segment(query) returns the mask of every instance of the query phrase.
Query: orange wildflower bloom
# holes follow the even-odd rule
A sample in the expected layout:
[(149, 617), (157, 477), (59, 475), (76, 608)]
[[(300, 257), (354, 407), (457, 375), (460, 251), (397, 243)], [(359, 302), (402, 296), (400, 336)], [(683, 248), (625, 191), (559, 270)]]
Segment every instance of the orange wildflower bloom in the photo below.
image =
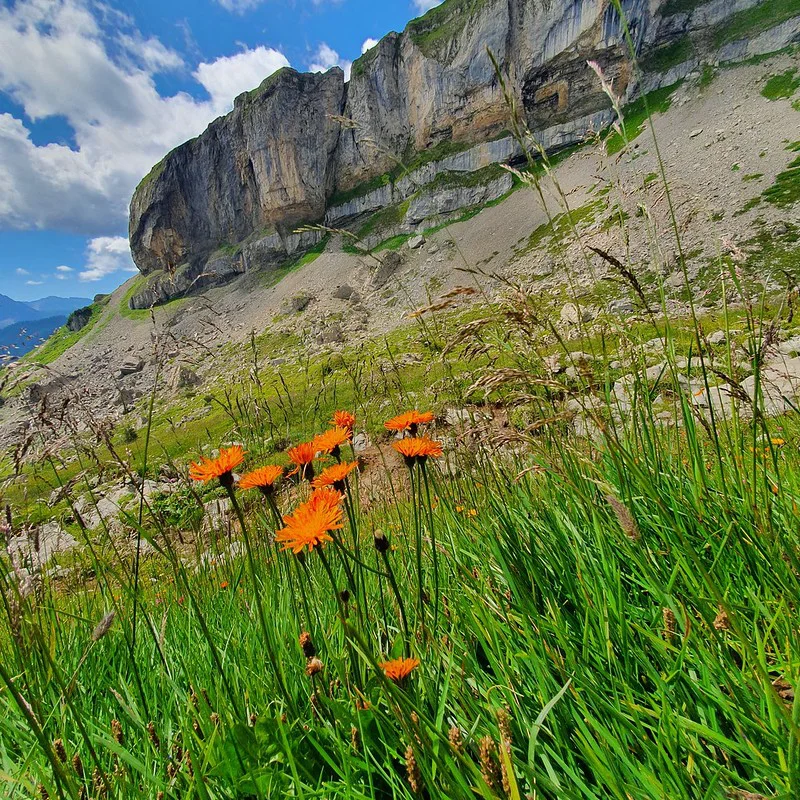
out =
[[(332, 539), (330, 532), (343, 529), (343, 513), (340, 505), (341, 495), (331, 490), (319, 490), (328, 493), (323, 497), (315, 497), (321, 492), (315, 492), (310, 500), (297, 508), (294, 514), (284, 517), (285, 528), (277, 532), (276, 540), (282, 543), (284, 551), (290, 550), (295, 554), (299, 554), (306, 546), (310, 552), (316, 545), (321, 547)], [(337, 499), (333, 501), (330, 495), (334, 495)]]
[(200, 463), (191, 463), (189, 473), (191, 479), (205, 483), (218, 478), (224, 486), (230, 488), (233, 484), (233, 470), (244, 461), (245, 452), (241, 446), (237, 445), (230, 448), (222, 448), (218, 457), (214, 459), (202, 458)]
[(307, 504), (314, 510), (326, 510), (338, 508), (345, 498), (341, 493), (332, 488), (326, 487), (317, 489), (311, 494)]
[(332, 423), (335, 427), (339, 427), (348, 429), (351, 431), (354, 429), (356, 421), (356, 417), (351, 413), (347, 411), (336, 411), (333, 416)]
[(315, 437), (312, 443), (318, 452), (329, 454), (334, 454), (338, 453), (340, 447), (350, 441), (352, 437), (352, 432), (349, 428), (337, 427)]
[(245, 474), (239, 482), (239, 488), (243, 490), (258, 489), (264, 494), (271, 494), (274, 490), (275, 483), (283, 474), (283, 468), (279, 466), (271, 465), (259, 468)]
[(313, 478), (313, 469), (312, 465), (318, 451), (314, 442), (306, 442), (289, 449), (287, 453), (288, 458), (297, 468), (290, 474), (293, 475), (299, 472), (305, 477)]
[(397, 659), (378, 664), (383, 670), (387, 678), (398, 684), (405, 680), (420, 663), (419, 659), (411, 658), (405, 659)]
[(430, 457), (441, 457), (443, 453), (442, 443), (434, 441), (427, 437), (413, 437), (403, 439), (393, 443), (393, 448), (404, 457), (408, 466), (412, 466), (416, 463), (423, 463)]
[(428, 424), (434, 421), (435, 415), (431, 412), (426, 412), (422, 413), (416, 410), (412, 410), (397, 416), (385, 423), (385, 428), (392, 431), (401, 432), (410, 431), (414, 436), (420, 424)]
[(321, 489), (325, 487), (333, 487), (339, 490), (344, 487), (344, 483), (349, 474), (358, 468), (358, 462), (351, 463), (346, 463), (336, 464), (324, 470), (322, 473), (312, 484), (313, 488)]

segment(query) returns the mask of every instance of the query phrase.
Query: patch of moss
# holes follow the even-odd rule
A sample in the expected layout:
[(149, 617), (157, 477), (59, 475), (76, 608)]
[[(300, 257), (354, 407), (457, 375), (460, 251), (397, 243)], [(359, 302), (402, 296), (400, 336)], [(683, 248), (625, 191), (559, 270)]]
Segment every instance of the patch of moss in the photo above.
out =
[(663, 15), (668, 16), (679, 13), (683, 13), (690, 12), (708, 2), (708, 0), (668, 0), (663, 9)]
[(135, 195), (142, 191), (151, 183), (157, 180), (163, 173), (165, 169), (168, 156), (167, 156), (156, 164), (144, 178), (139, 183), (134, 193)]
[(776, 26), (800, 14), (800, 0), (765, 0), (757, 5), (737, 13), (717, 26), (713, 36), (715, 47), (721, 47), (731, 42), (744, 38), (753, 36)]
[(378, 44), (369, 49), (353, 62), (351, 69), (351, 79), (359, 77), (365, 73), (367, 69), (374, 61), (378, 54)]
[(788, 168), (777, 176), (774, 184), (763, 193), (764, 200), (773, 205), (784, 208), (794, 204), (800, 201), (800, 155), (789, 164)]
[(505, 171), (500, 164), (493, 164), (473, 172), (440, 172), (433, 181), (424, 187), (423, 191), (427, 192), (453, 188), (471, 188), (485, 185), (503, 175)]
[(410, 204), (410, 200), (407, 200), (403, 203), (388, 207), (372, 215), (359, 230), (357, 236), (362, 239), (374, 232), (395, 227), (403, 222)]
[(441, 53), (443, 46), (450, 42), (460, 33), (464, 30), (472, 16), (485, 4), (486, 0), (447, 0), (439, 5), (432, 8), (423, 16), (410, 22), (406, 29), (412, 40), (426, 56), (435, 58)]
[(756, 173), (752, 174), (744, 175), (742, 179), (745, 182), (751, 182), (759, 180), (764, 177), (762, 173)]
[(348, 190), (335, 193), (328, 201), (328, 207), (331, 208), (342, 205), (357, 198), (363, 197), (378, 189), (388, 185), (394, 182), (394, 177), (393, 173), (385, 173), (362, 183)]
[(560, 214), (535, 229), (522, 246), (517, 247), (512, 260), (515, 261), (542, 247), (550, 247), (552, 243), (560, 240), (570, 235), (574, 229), (578, 229), (592, 223), (596, 216), (607, 206), (603, 200), (595, 200), (569, 212)]
[(686, 35), (672, 43), (658, 48), (648, 53), (640, 62), (641, 68), (646, 72), (652, 72), (661, 73), (666, 72), (670, 69), (691, 59), (695, 51), (690, 37)]
[(770, 100), (788, 99), (793, 96), (800, 86), (800, 77), (796, 69), (792, 68), (780, 74), (771, 76), (765, 84), (761, 92), (763, 96)]
[(623, 123), (625, 136), (615, 131), (608, 133), (606, 140), (606, 150), (609, 155), (613, 155), (619, 152), (625, 147), (626, 141), (630, 142), (637, 138), (643, 131), (650, 116), (656, 113), (665, 113), (671, 107), (673, 94), (683, 82), (679, 81), (670, 86), (659, 89), (645, 95), (623, 109)]

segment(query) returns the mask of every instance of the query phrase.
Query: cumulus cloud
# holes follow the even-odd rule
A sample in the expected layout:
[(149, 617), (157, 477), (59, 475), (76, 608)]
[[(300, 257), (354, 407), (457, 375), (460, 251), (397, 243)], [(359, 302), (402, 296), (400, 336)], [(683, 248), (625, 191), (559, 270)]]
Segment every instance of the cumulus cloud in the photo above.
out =
[[(73, 130), (75, 147), (59, 144), (36, 145), (25, 122), (8, 113), (0, 115), (0, 228), (58, 229), (95, 237), (108, 237), (124, 228), (130, 196), (139, 180), (173, 147), (203, 131), (209, 122), (232, 107), (233, 94), (259, 84), (273, 70), (289, 62), (276, 51), (261, 47), (199, 66), (194, 75), (211, 97), (200, 101), (183, 92), (165, 98), (159, 94), (154, 79), (156, 73), (184, 67), (181, 57), (154, 38), (144, 39), (125, 15), (116, 14), (109, 29), (108, 7), (85, 0), (19, 0), (13, 5), (0, 5), (0, 91), (6, 91), (32, 121), (53, 117), (63, 117)], [(86, 274), (96, 274), (97, 267), (89, 266)]]
[(432, 8), (441, 4), (442, 0), (414, 0), (414, 6), (419, 13), (424, 13), (428, 11)]
[(15, 273), (19, 276), (26, 276), (30, 274), (27, 269), (21, 268), (17, 268)]
[(220, 58), (213, 62), (200, 64), (194, 74), (195, 79), (206, 89), (214, 105), (223, 107), (231, 103), (236, 96), (259, 85), (265, 78), (281, 68), (289, 66), (289, 61), (282, 53), (274, 49), (259, 46), (255, 49), (246, 51), (232, 56)]
[(96, 237), (88, 243), (86, 268), (79, 273), (80, 280), (88, 282), (100, 280), (116, 272), (137, 272), (136, 268), (132, 260), (127, 238), (119, 236), (115, 237)]
[(56, 272), (55, 277), (59, 280), (67, 280), (74, 271), (74, 269), (68, 266), (64, 265), (56, 266)]
[(339, 53), (323, 42), (320, 45), (309, 66), (310, 72), (326, 72), (332, 68), (337, 66), (342, 68), (345, 74), (345, 80), (349, 80), (352, 64), (352, 62), (345, 59), (340, 58)]
[(379, 43), (379, 40), (372, 38), (367, 38), (363, 43), (361, 49), (361, 53), (363, 54), (374, 47)]

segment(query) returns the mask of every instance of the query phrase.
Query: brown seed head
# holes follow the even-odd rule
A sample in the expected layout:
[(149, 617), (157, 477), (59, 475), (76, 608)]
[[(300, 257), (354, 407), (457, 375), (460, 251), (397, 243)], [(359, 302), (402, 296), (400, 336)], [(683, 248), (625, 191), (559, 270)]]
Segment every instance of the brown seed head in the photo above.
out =
[(38, 793), (41, 800), (49, 800), (50, 796), (47, 790), (43, 784), (39, 784), (38, 789)]
[(75, 773), (79, 780), (83, 780), (84, 776), (84, 769), (80, 755), (76, 752), (73, 757), (72, 762), (73, 769)]
[(612, 495), (607, 495), (606, 500), (611, 507), (624, 534), (633, 542), (637, 542), (641, 539), (641, 534), (637, 523), (629, 509), (620, 501)]
[(421, 776), (418, 765), (415, 758), (413, 747), (408, 744), (405, 754), (407, 777), (410, 786), (413, 793), (418, 794), (421, 788)]
[(307, 659), (312, 658), (318, 654), (312, 640), (310, 633), (306, 632), (302, 632), (299, 638), (299, 642), (304, 655)]
[(160, 749), (160, 741), (154, 724), (151, 720), (147, 725), (147, 729), (149, 738), (154, 747), (158, 750)]
[(65, 747), (63, 740), (59, 738), (53, 742), (53, 749), (62, 765), (67, 763), (68, 759)]
[(111, 723), (111, 731), (113, 736), (117, 743), (121, 745), (124, 744), (124, 738), (122, 729), (121, 725), (119, 721), (114, 718)]
[(105, 637), (111, 628), (115, 617), (115, 612), (111, 611), (99, 622), (93, 631), (91, 637), (94, 642), (96, 642)]
[(491, 736), (485, 736), (480, 740), (479, 747), (479, 757), (481, 773), (487, 785), (490, 789), (494, 789), (500, 784), (498, 766), (496, 758), (496, 745)]
[(448, 736), (451, 748), (458, 754), (462, 753), (463, 745), (463, 738), (459, 727), (455, 725), (450, 728)]
[(662, 611), (663, 617), (663, 629), (662, 636), (666, 642), (671, 643), (675, 638), (677, 627), (677, 621), (674, 613), (670, 608), (666, 607)]
[(210, 720), (212, 724), (215, 727), (219, 727), (220, 723), (220, 717), (218, 713), (216, 712), (212, 712), (210, 716)]
[(318, 674), (322, 672), (324, 668), (323, 662), (315, 657), (308, 659), (306, 667), (306, 673), (309, 677), (313, 677)]
[(354, 752), (358, 752), (360, 749), (360, 734), (359, 729), (354, 726), (351, 726), (351, 746)]
[(730, 630), (730, 620), (728, 615), (724, 609), (720, 606), (719, 612), (715, 619), (713, 624), (715, 629), (719, 631), (726, 631)]

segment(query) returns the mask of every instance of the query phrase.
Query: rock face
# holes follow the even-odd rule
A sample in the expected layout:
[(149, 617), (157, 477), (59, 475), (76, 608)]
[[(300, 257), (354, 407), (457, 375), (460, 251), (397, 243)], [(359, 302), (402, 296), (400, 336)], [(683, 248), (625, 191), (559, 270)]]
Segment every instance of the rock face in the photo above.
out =
[[(647, 70), (647, 55), (691, 39), (691, 62), (665, 65), (663, 58), (654, 60), (660, 70), (636, 85), (622, 22), (611, 0), (446, 0), (399, 33), (391, 33), (354, 63), (349, 83), (337, 67), (325, 74), (303, 75), (286, 68), (267, 79), (258, 89), (237, 97), (233, 112), (211, 124), (205, 133), (171, 152), (140, 184), (131, 203), (130, 232), (132, 255), (147, 283), (132, 297), (132, 307), (144, 308), (209, 284), (218, 284), (249, 270), (271, 269), (320, 242), (319, 232), (294, 233), (299, 226), (324, 220), (331, 224), (408, 200), (414, 210), (407, 224), (487, 198), (477, 187), (432, 200), (417, 193), (443, 173), (474, 172), (491, 164), (521, 158), (520, 146), (507, 134), (510, 116), (508, 101), (487, 49), (491, 51), (522, 119), (542, 146), (557, 150), (612, 122), (610, 103), (590, 60), (628, 101), (639, 91), (682, 77), (704, 57), (713, 57), (708, 44), (727, 17), (757, 4), (758, 0), (714, 0), (693, 4), (691, 12), (672, 13), (670, 0), (622, 0), (632, 40)], [(788, 21), (776, 32), (760, 32), (758, 38), (783, 47), (786, 36), (796, 35), (797, 21)], [(753, 50), (746, 38), (723, 45), (733, 54)], [(408, 173), (398, 169), (399, 162), (411, 165)]]

